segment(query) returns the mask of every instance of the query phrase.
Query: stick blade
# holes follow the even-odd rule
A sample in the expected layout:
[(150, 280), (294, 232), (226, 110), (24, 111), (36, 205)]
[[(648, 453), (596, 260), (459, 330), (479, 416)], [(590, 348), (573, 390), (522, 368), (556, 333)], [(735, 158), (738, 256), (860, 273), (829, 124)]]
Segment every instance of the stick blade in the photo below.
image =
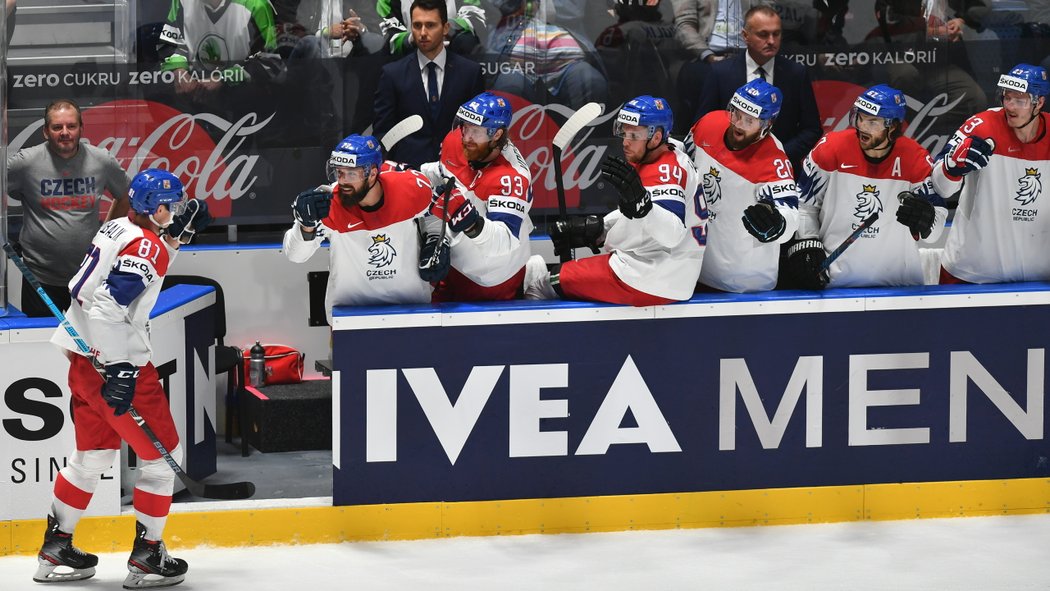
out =
[(552, 142), (553, 145), (560, 150), (564, 150), (573, 137), (585, 126), (602, 114), (602, 107), (599, 103), (591, 102), (586, 104), (582, 107), (568, 119), (555, 136)]
[(423, 126), (423, 120), (421, 116), (417, 115), (411, 115), (394, 125), (384, 136), (381, 140), (384, 149), (388, 151), (395, 145), (405, 137), (419, 131)]

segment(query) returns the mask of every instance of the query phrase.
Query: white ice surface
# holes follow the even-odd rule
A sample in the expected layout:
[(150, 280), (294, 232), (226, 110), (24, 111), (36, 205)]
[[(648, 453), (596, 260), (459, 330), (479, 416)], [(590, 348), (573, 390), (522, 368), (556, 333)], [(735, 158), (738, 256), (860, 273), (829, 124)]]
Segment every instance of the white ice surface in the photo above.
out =
[[(243, 548), (199, 548), (172, 552), (190, 562), (186, 581), (174, 589), (276, 591), (339, 589), (368, 590), (552, 590), (579, 589), (672, 591), (681, 589), (874, 590), (1050, 590), (1050, 515), (1022, 516), (949, 519), (570, 535), (541, 535), (425, 540), (421, 541)], [(43, 587), (31, 581), (36, 557), (20, 556), (0, 558), (0, 591), (71, 589), (119, 589), (125, 573), (126, 554), (103, 554), (94, 579)]]

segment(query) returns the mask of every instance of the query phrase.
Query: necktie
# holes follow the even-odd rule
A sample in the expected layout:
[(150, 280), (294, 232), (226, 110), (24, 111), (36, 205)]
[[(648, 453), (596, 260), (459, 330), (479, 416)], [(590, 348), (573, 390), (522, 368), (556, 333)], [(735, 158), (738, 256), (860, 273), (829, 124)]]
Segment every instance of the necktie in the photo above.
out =
[(439, 92), (437, 76), (437, 66), (434, 62), (430, 62), (426, 65), (428, 72), (428, 97), (431, 114), (433, 119), (437, 119), (440, 108)]
[(761, 79), (768, 82), (766, 72), (763, 67), (759, 66), (756, 71), (756, 72)]

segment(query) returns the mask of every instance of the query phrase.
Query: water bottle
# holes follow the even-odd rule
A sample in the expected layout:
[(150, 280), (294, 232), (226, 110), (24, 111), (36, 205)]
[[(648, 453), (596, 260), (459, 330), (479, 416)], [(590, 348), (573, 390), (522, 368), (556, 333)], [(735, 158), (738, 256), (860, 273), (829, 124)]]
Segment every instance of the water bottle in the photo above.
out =
[(257, 342), (251, 347), (250, 352), (249, 371), (250, 385), (256, 388), (264, 386), (265, 378), (265, 351), (259, 341), (255, 341)]

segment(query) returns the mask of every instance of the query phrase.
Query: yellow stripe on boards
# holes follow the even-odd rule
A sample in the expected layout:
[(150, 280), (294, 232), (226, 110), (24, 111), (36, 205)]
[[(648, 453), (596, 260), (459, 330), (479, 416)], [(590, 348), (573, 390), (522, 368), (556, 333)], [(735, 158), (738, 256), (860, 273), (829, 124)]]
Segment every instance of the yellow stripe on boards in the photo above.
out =
[[(1037, 513), (1050, 513), (1050, 478), (889, 484), (609, 496), (444, 503), (415, 503), (336, 507), (292, 507), (173, 512), (168, 520), (164, 538), (169, 547), (334, 543), (348, 541), (407, 540), (442, 537), (597, 532), (683, 528), (726, 527)], [(85, 517), (74, 532), (77, 546), (93, 552), (130, 551), (135, 517), (131, 513), (117, 517)], [(45, 519), (0, 522), (0, 555), (34, 555), (41, 545)]]

